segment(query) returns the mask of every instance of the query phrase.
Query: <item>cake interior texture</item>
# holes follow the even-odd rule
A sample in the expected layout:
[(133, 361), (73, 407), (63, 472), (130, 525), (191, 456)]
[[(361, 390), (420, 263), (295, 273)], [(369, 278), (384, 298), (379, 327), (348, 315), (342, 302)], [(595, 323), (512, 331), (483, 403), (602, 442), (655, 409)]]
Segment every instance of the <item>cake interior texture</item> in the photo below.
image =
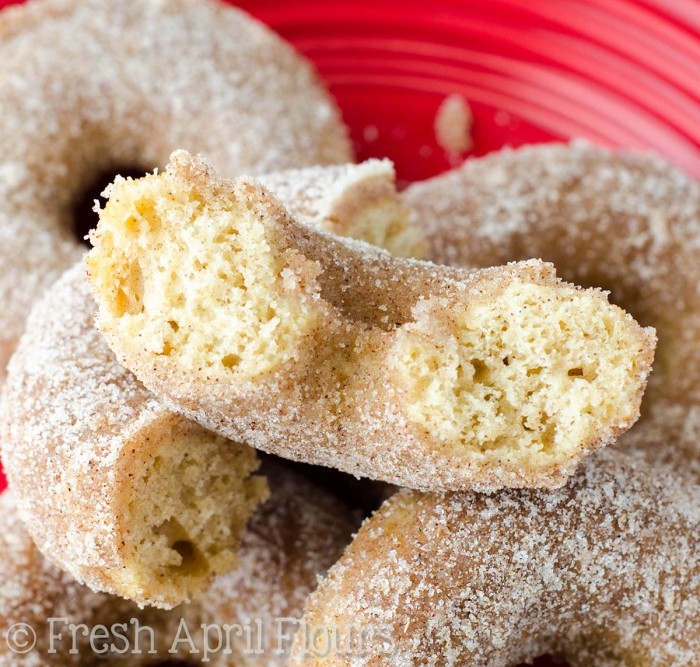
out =
[(472, 302), (465, 309), (423, 306), (424, 314), (398, 338), (395, 350), (396, 369), (407, 392), (410, 417), (446, 443), (456, 444), (456, 453), (475, 454), (500, 462), (505, 455), (513, 463), (552, 465), (553, 461), (565, 459), (605, 429), (629, 426), (638, 416), (641, 380), (645, 379), (645, 331), (620, 309), (610, 305), (599, 291), (578, 289), (565, 284), (543, 285), (514, 281), (494, 297)]
[(144, 591), (165, 601), (187, 599), (205, 588), (214, 576), (231, 571), (237, 564), (237, 549), (241, 533), (258, 505), (267, 498), (268, 490), (264, 477), (254, 474), (259, 464), (255, 450), (216, 435), (181, 417), (173, 415), (143, 428), (139, 434), (141, 442), (124, 463), (123, 512), (120, 518), (124, 538), (123, 551), (125, 566), (121, 574), (124, 590)]
[(388, 250), (393, 254), (400, 257), (407, 257), (422, 258), (426, 253), (425, 245), (416, 226), (412, 225), (409, 219), (409, 212), (395, 196), (388, 196), (375, 199), (370, 204), (359, 207), (353, 211), (348, 223), (343, 230), (344, 235), (367, 242)]
[(317, 319), (314, 294), (304, 283), (318, 271), (315, 264), (284, 250), (276, 252), (260, 214), (239, 198), (208, 193), (206, 198), (194, 187), (169, 188), (165, 180), (152, 175), (136, 181), (121, 181), (128, 189), (118, 187), (101, 215), (103, 223), (98, 253), (90, 260), (98, 290), (108, 295), (110, 326), (116, 325), (121, 335), (138, 341), (148, 353), (172, 357), (180, 366), (243, 381), (274, 370), (297, 355), (298, 342), (313, 330)]

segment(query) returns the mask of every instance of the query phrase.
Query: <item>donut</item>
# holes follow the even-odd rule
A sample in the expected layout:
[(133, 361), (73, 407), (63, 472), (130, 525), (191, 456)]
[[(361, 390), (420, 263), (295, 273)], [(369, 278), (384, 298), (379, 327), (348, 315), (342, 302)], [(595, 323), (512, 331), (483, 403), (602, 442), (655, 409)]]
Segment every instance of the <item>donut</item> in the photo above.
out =
[[(30, 533), (47, 557), (96, 590), (118, 594), (140, 603), (172, 607), (233, 565), (239, 531), (266, 492), (263, 480), (252, 474), (259, 464), (253, 450), (215, 435), (163, 407), (116, 359), (93, 324), (95, 307), (80, 264), (68, 271), (37, 305), (8, 373), (4, 410), (0, 409), (0, 428), (5, 464)], [(394, 174), (391, 163), (374, 161), (367, 164), (293, 170), (263, 177), (312, 226), (359, 234), (363, 224), (382, 210), (388, 223), (381, 236), (385, 243), (408, 250), (407, 212), (393, 186)]]
[[(164, 666), (167, 660), (179, 659), (178, 665), (210, 664), (219, 667), (280, 667), (286, 663), (294, 631), (308, 593), (316, 587), (316, 577), (331, 566), (349, 541), (353, 526), (345, 509), (333, 498), (291, 470), (267, 467), (272, 495), (258, 510), (243, 533), (238, 568), (216, 579), (210, 589), (175, 610), (166, 611), (149, 607), (142, 609), (132, 602), (101, 593), (94, 593), (41, 555), (23, 526), (10, 491), (0, 495), (0, 636), (0, 667), (104, 664), (104, 646), (113, 646), (124, 653), (109, 657), (109, 664)], [(5, 639), (10, 631), (17, 648), (25, 638), (16, 624), (28, 624), (36, 634), (36, 646), (26, 654), (13, 653)], [(218, 627), (242, 627), (246, 632), (239, 636), (231, 635), (231, 641), (218, 650)], [(71, 655), (72, 639), (69, 624), (86, 624), (86, 632), (77, 632), (77, 654)], [(90, 646), (87, 631), (97, 638), (96, 626), (106, 626), (111, 632)], [(154, 629), (153, 644), (146, 630), (142, 630), (139, 638), (142, 655), (136, 655), (136, 627)], [(185, 636), (182, 622), (195, 645), (175, 641)], [(53, 653), (49, 653), (51, 633), (55, 635)], [(206, 636), (201, 624), (214, 626)], [(147, 653), (152, 646), (157, 653)]]
[(413, 223), (426, 235), (431, 259), (441, 263), (477, 267), (534, 257), (553, 262), (563, 279), (579, 284), (601, 286), (611, 291), (612, 301), (629, 311), (643, 324), (657, 328), (659, 345), (639, 423), (619, 443), (629, 451), (638, 452), (658, 464), (672, 464), (700, 480), (700, 305), (698, 290), (700, 259), (700, 184), (659, 158), (612, 151), (577, 142), (571, 145), (543, 145), (503, 151), (487, 157), (468, 161), (461, 169), (409, 187), (404, 198), (413, 212)]
[(348, 162), (352, 159), (348, 135), (336, 108), (308, 63), (272, 32), (241, 11), (212, 0), (33, 0), (18, 7), (6, 9), (0, 14), (0, 61), (4, 65), (0, 86), (0, 265), (3, 269), (0, 285), (0, 374), (4, 372), (33, 300), (80, 257), (82, 247), (71, 232), (71, 208), (97, 176), (130, 167), (142, 173), (166, 162), (171, 151), (179, 146), (202, 152), (226, 174), (259, 173), (311, 165)]
[(368, 242), (383, 248), (400, 257), (422, 258), (427, 252), (427, 246), (417, 226), (411, 223), (408, 209), (396, 189), (396, 176), (393, 164), (390, 160), (371, 159), (358, 165), (352, 164), (291, 169), (257, 176), (257, 180), (274, 194), (297, 220), (313, 228)]
[(474, 272), (399, 258), (368, 244), (315, 230), (293, 219), (269, 191), (252, 179), (224, 180), (202, 160), (182, 151), (175, 153), (166, 171), (137, 180), (116, 179), (92, 240), (94, 247), (87, 258), (89, 279), (98, 302), (98, 324), (119, 360), (169, 407), (220, 434), (271, 453), (401, 485), (428, 490), (562, 485), (584, 455), (611, 441), (634, 422), (653, 354), (654, 336), (595, 290), (582, 290), (558, 281), (552, 266), (534, 261)]
[(119, 366), (93, 322), (95, 307), (80, 262), (45, 293), (28, 319), (27, 329), (9, 366), (0, 414), (0, 439), (5, 470), (27, 528), (43, 554), (77, 580), (96, 590), (120, 595), (136, 602), (167, 608), (175, 606), (210, 584), (212, 577), (234, 568), (239, 536), (250, 516), (269, 491), (263, 478), (255, 474), (260, 463), (253, 449), (218, 436), (163, 407), (129, 372)]
[(429, 665), (436, 667), (508, 667), (548, 653), (566, 660), (573, 667), (628, 667), (695, 666), (700, 654), (700, 487), (609, 448), (588, 459), (561, 490), (506, 490), (492, 496), (469, 493), (427, 494), (405, 490), (398, 492), (362, 527), (349, 547), (311, 596), (295, 644), (291, 665), (298, 667)]

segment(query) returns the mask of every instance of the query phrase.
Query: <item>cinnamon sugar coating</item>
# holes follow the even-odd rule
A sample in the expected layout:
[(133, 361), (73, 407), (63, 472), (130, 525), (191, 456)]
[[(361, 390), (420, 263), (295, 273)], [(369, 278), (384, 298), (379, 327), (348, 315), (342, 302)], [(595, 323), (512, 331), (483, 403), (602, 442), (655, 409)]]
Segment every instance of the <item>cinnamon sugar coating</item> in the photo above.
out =
[[(109, 663), (136, 667), (177, 659), (200, 665), (206, 647), (201, 623), (233, 628), (229, 651), (211, 652), (208, 664), (218, 667), (281, 667), (287, 663), (291, 640), (278, 641), (278, 619), (289, 619), (283, 627), (284, 634), (292, 634), (308, 594), (316, 587), (317, 577), (331, 566), (349, 540), (354, 525), (348, 518), (348, 511), (333, 498), (292, 471), (267, 468), (272, 494), (250, 521), (241, 539), (238, 568), (216, 579), (210, 589), (176, 610), (140, 609), (134, 603), (102, 593), (94, 593), (44, 558), (35, 546), (21, 522), (9, 491), (0, 497), (0, 633), (2, 637), (15, 623), (29, 623), (37, 634), (36, 648), (22, 656), (10, 652), (5, 641), (0, 642), (0, 667), (96, 666), (105, 664), (105, 658), (92, 649), (85, 634), (78, 632), (78, 654), (71, 656), (72, 636), (67, 624), (86, 624), (90, 630), (99, 625), (128, 624), (119, 630), (128, 643), (113, 635), (94, 644), (98, 649), (111, 643), (118, 649), (130, 649), (123, 655), (109, 654)], [(55, 622), (54, 629), (63, 636), (55, 641), (55, 653), (49, 653), (49, 618), (64, 619)], [(147, 630), (142, 630), (137, 646), (134, 633), (135, 623), (154, 629), (154, 654), (146, 653), (152, 646)], [(193, 640), (194, 652), (186, 642), (175, 644), (176, 638), (185, 636), (180, 624), (183, 620)], [(235, 625), (251, 630), (250, 638), (235, 635)], [(218, 635), (212, 630), (208, 646), (216, 648)], [(140, 646), (141, 656), (134, 652)]]
[(99, 304), (98, 323), (121, 362), (169, 406), (217, 432), (276, 454), (416, 488), (451, 489), (562, 485), (584, 455), (611, 441), (634, 422), (653, 354), (654, 336), (594, 290), (581, 290), (557, 280), (552, 266), (535, 261), (480, 271), (464, 271), (396, 257), (367, 244), (326, 234), (296, 221), (266, 189), (252, 179), (224, 180), (201, 160), (179, 150), (164, 173), (133, 181), (118, 179), (112, 187), (87, 259), (89, 276)]
[(545, 654), (561, 656), (573, 667), (690, 667), (696, 665), (700, 651), (700, 488), (611, 449), (589, 458), (564, 488), (556, 491), (510, 490), (493, 495), (463, 494), (427, 495), (404, 490), (394, 496), (363, 526), (348, 549), (306, 604), (305, 632), (297, 634), (293, 666), (407, 667), (419, 664), (434, 667), (509, 667)]
[(630, 312), (641, 324), (656, 327), (659, 340), (655, 362), (642, 408), (642, 419), (619, 443), (628, 451), (650, 458), (655, 463), (671, 463), (700, 481), (700, 297), (698, 293), (698, 268), (700, 264), (700, 183), (658, 158), (610, 151), (578, 142), (571, 145), (545, 145), (502, 151), (484, 158), (469, 160), (462, 168), (408, 188), (404, 200), (413, 210), (413, 222), (427, 237), (433, 261), (458, 266), (479, 267), (535, 257), (553, 262), (562, 278), (579, 284), (599, 286), (611, 291), (611, 300)]
[(202, 152), (226, 174), (258, 173), (317, 164), (343, 163), (352, 159), (348, 137), (335, 106), (307, 62), (268, 29), (239, 10), (212, 0), (33, 0), (18, 7), (4, 9), (0, 15), (0, 60), (4, 74), (0, 80), (0, 264), (3, 274), (0, 283), (0, 380), (31, 306), (42, 291), (81, 256), (81, 247), (72, 236), (71, 207), (98, 174), (128, 167), (148, 170), (164, 165), (173, 147), (182, 146)]

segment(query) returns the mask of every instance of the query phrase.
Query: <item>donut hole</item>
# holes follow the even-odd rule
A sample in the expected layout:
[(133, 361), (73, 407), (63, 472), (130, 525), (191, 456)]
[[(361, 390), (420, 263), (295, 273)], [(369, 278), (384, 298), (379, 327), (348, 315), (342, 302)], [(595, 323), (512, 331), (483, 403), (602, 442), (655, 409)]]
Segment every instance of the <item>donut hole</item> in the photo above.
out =
[(640, 352), (646, 342), (639, 327), (618, 308), (609, 304), (599, 292), (578, 290), (564, 285), (552, 287), (515, 281), (501, 292), (470, 305), (445, 306), (436, 303), (424, 305), (414, 324), (404, 326), (398, 333), (395, 360), (396, 370), (406, 391), (409, 417), (448, 445), (454, 445), (456, 454), (502, 464), (543, 468), (564, 463), (582, 447), (594, 442), (612, 425), (628, 424), (636, 418), (639, 402), (641, 365)]
[(131, 165), (125, 165), (99, 172), (76, 197), (71, 207), (70, 216), (71, 231), (75, 240), (90, 248), (88, 235), (98, 225), (98, 215), (94, 212), (95, 201), (99, 201), (108, 185), (114, 181), (117, 175), (127, 178), (141, 178), (147, 170)]
[(314, 485), (322, 488), (338, 499), (358, 517), (367, 518), (373, 514), (396, 490), (395, 486), (363, 477), (356, 477), (333, 468), (314, 465), (282, 458), (262, 452), (257, 452), (265, 468), (266, 464), (278, 467), (285, 470), (289, 469), (299, 473), (310, 480)]
[(123, 548), (125, 565), (121, 590), (133, 590), (137, 600), (146, 595), (151, 599), (161, 601), (164, 607), (170, 606), (205, 588), (212, 577), (230, 571), (235, 565), (239, 535), (257, 504), (266, 497), (266, 484), (263, 478), (253, 474), (259, 463), (253, 449), (223, 439), (180, 417), (170, 415), (141, 430), (135, 437), (131, 458), (124, 462), (125, 484), (122, 529), (125, 536)]
[(248, 379), (274, 370), (297, 355), (298, 344), (314, 329), (321, 309), (315, 296), (317, 264), (276, 246), (274, 234), (266, 227), (247, 193), (198, 191), (197, 182), (173, 182), (174, 176), (149, 176), (122, 188), (118, 181), (101, 217), (99, 245), (89, 257), (90, 272), (98, 292), (105, 291), (112, 325), (128, 338), (138, 338), (149, 353), (172, 357), (187, 368), (207, 369), (208, 375), (231, 381)]

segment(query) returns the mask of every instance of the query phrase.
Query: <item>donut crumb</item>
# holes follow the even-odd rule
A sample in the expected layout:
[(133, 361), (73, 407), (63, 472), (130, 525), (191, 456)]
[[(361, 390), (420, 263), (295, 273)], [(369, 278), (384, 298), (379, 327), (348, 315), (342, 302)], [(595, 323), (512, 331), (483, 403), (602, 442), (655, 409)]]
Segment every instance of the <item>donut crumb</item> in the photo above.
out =
[(472, 111), (466, 99), (458, 94), (452, 94), (445, 98), (437, 110), (434, 126), (436, 140), (439, 146), (447, 153), (451, 155), (459, 155), (469, 152), (473, 147), (472, 129), (473, 123), (473, 116)]

